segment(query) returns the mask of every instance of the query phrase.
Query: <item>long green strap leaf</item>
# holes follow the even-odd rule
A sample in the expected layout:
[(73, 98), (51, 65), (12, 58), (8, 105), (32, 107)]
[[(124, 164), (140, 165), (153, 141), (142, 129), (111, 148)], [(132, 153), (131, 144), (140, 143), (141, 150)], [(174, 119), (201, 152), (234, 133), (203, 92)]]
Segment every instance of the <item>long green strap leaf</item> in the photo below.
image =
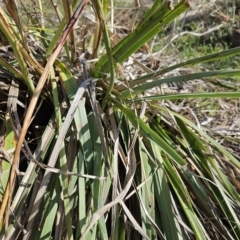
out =
[(130, 110), (124, 105), (117, 102), (115, 102), (115, 104), (119, 110), (123, 111), (122, 112), (133, 125), (137, 128), (139, 127), (140, 133), (146, 137), (150, 140), (155, 142), (162, 150), (172, 158), (172, 160), (176, 162), (177, 164), (182, 165), (186, 164), (186, 161), (177, 153), (175, 149), (174, 149), (170, 146), (155, 132), (141, 119), (136, 116), (135, 116), (134, 112)]
[[(169, 2), (164, 2), (161, 6), (158, 11), (157, 11), (145, 22), (137, 27), (129, 36), (125, 38), (116, 45), (112, 50), (112, 56), (116, 63), (121, 63), (124, 61), (135, 52), (155, 35), (160, 32), (163, 26), (167, 24), (172, 22), (176, 17), (187, 10), (190, 6), (190, 2), (185, 0), (177, 4), (173, 10), (172, 9)], [(98, 77), (101, 72), (107, 73), (109, 70), (108, 55), (104, 55), (98, 62), (93, 71), (93, 76)]]
[(171, 71), (178, 68), (189, 65), (193, 65), (207, 62), (214, 61), (222, 59), (239, 54), (240, 52), (240, 47), (236, 47), (228, 50), (213, 54), (197, 58), (196, 58), (171, 66), (149, 74), (147, 74), (134, 80), (130, 82), (129, 83), (130, 87), (135, 86), (145, 81)]
[[(158, 86), (165, 83), (180, 82), (192, 80), (201, 79), (211, 77), (221, 77), (232, 76), (230, 77), (239, 76), (240, 74), (240, 69), (235, 69), (237, 70), (222, 70), (216, 71), (202, 72), (190, 74), (183, 75), (166, 78), (155, 80), (151, 82), (145, 83), (141, 85), (131, 89), (131, 95), (137, 94), (141, 92), (145, 91)], [(129, 90), (128, 89), (121, 92), (121, 93), (124, 98), (130, 96)], [(133, 87), (135, 85), (133, 84), (138, 84), (138, 83), (134, 81), (129, 81), (129, 85)]]
[(194, 98), (192, 99), (201, 98), (239, 98), (240, 96), (240, 92), (219, 92), (215, 93), (198, 93), (180, 94), (175, 94), (157, 95), (147, 97), (137, 98), (132, 100), (128, 100), (128, 102), (132, 102), (132, 101), (136, 102), (143, 101), (149, 101), (168, 100), (172, 100), (181, 99)]

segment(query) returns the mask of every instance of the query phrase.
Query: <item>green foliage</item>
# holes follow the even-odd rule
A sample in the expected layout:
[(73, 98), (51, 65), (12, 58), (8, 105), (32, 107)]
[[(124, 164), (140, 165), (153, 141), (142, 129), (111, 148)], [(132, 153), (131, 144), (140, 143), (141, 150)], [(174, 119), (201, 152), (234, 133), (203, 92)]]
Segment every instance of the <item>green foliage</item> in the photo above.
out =
[[(14, 64), (0, 56), (1, 70), (11, 84), (11, 88), (4, 89), (8, 105), (5, 116), (5, 122), (1, 129), (4, 158), (1, 162), (0, 212), (1, 226), (0, 230), (1, 238), (12, 239), (143, 239), (240, 239), (239, 204), (240, 200), (237, 175), (240, 167), (239, 157), (220, 144), (215, 133), (163, 103), (181, 100), (192, 102), (201, 99), (205, 105), (207, 99), (211, 99), (208, 109), (217, 108), (212, 99), (229, 98), (240, 98), (240, 93), (236, 91), (226, 92), (215, 91), (205, 92), (202, 88), (199, 92), (166, 94), (148, 91), (164, 84), (180, 83), (202, 79), (209, 83), (218, 77), (234, 79), (240, 75), (237, 62), (240, 47), (229, 49), (225, 46), (202, 45), (188, 36), (180, 39), (177, 46), (177, 51), (182, 53), (182, 61), (154, 71), (136, 59), (134, 67), (141, 66), (144, 73), (135, 75), (133, 80), (128, 80), (124, 64), (137, 53), (146, 51), (153, 56), (155, 49), (151, 53), (149, 44), (155, 36), (164, 37), (164, 30), (183, 13), (190, 8), (190, 1), (183, 0), (174, 5), (171, 1), (157, 1), (146, 9), (141, 17), (132, 17), (133, 31), (127, 31), (120, 41), (119, 32), (110, 25), (115, 23), (113, 1), (84, 1), (76, 1), (71, 5), (69, 0), (52, 8), (52, 15), (61, 17), (53, 29), (49, 30), (50, 24), (44, 24), (44, 4), (39, 1), (39, 15), (32, 16), (26, 11), (21, 23), (17, 20), (23, 11), (13, 7), (9, 12), (11, 19), (0, 8), (0, 29), (7, 43), (11, 45), (14, 53)], [(175, 76), (173, 72), (182, 67), (195, 67), (201, 70)], [(82, 49), (86, 59), (79, 62), (77, 56)], [(236, 142), (236, 140), (222, 136), (225, 141)], [(94, 14), (94, 20), (85, 20), (86, 13), (88, 19)], [(138, 4), (136, 10), (132, 16), (138, 16)], [(27, 16), (29, 26), (23, 26)], [(25, 105), (29, 108), (26, 112), (21, 110)], [(125, 6), (124, 2), (118, 2), (117, 6)], [(31, 101), (26, 97), (28, 92), (32, 97)], [(202, 66), (211, 66), (202, 71)], [(38, 100), (42, 103), (42, 107), (37, 105)], [(14, 87), (13, 81), (20, 83)], [(28, 35), (22, 31), (27, 28)], [(16, 150), (20, 146), (21, 154)], [(58, 14), (63, 11), (63, 18)]]

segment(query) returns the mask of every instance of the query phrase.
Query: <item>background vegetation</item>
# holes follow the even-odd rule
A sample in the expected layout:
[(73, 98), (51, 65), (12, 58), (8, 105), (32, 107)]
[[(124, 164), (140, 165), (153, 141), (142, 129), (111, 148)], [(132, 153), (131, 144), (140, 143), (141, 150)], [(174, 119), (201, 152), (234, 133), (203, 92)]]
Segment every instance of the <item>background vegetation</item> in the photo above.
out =
[(0, 117), (1, 160), (0, 191), (0, 229), (1, 239), (196, 239), (240, 239), (239, 208), (240, 197), (239, 160), (239, 90), (238, 78), (240, 74), (239, 63), (240, 43), (238, 39), (240, 1), (234, 1), (175, 1), (106, 1), (102, 0), (82, 1), (20, 1), (4, 0), (0, 12)]

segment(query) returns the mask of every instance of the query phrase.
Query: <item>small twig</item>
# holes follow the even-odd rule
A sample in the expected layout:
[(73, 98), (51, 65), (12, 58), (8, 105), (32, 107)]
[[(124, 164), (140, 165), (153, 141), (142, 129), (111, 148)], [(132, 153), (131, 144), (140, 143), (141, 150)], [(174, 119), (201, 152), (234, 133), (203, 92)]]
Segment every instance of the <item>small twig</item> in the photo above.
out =
[(162, 48), (161, 50), (154, 54), (155, 55), (161, 54), (169, 45), (170, 44), (175, 40), (181, 36), (188, 34), (191, 35), (200, 37), (208, 34), (212, 32), (220, 29), (223, 25), (224, 24), (220, 24), (220, 25), (213, 27), (204, 32), (200, 33), (193, 32), (187, 31), (182, 32), (174, 36), (167, 45)]
[(55, 11), (59, 22), (61, 21), (62, 17), (62, 15), (58, 7), (58, 5), (55, 0), (50, 0)]

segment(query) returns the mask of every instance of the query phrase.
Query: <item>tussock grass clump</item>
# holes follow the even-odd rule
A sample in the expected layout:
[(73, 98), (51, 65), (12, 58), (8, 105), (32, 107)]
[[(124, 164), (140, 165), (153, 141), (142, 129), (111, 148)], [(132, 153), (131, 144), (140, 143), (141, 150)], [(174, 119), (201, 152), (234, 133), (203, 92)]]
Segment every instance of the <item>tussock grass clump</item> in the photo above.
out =
[[(208, 87), (213, 78), (235, 77), (240, 75), (240, 69), (226, 69), (206, 71), (193, 71), (195, 66), (237, 55), (240, 51), (239, 47), (175, 63), (160, 51), (154, 52), (151, 46), (152, 40), (190, 8), (190, 1), (184, 0), (176, 4), (171, 1), (156, 1), (141, 8), (138, 2), (128, 3), (129, 19), (115, 19), (119, 10), (113, 1), (67, 1), (46, 3), (39, 1), (33, 12), (23, 4), (4, 0), (5, 10), (0, 7), (0, 25), (2, 44), (0, 52), (0, 86), (1, 138), (0, 233), (2, 239), (142, 239), (236, 239), (240, 236), (239, 211), (239, 156), (232, 150), (238, 141), (236, 137), (207, 129), (193, 109), (191, 102), (198, 104), (207, 99), (235, 99), (240, 97), (240, 93), (234, 90), (222, 92)], [(196, 80), (206, 85), (194, 92), (179, 91), (165, 92), (164, 86), (184, 88), (184, 84), (190, 85)]]

